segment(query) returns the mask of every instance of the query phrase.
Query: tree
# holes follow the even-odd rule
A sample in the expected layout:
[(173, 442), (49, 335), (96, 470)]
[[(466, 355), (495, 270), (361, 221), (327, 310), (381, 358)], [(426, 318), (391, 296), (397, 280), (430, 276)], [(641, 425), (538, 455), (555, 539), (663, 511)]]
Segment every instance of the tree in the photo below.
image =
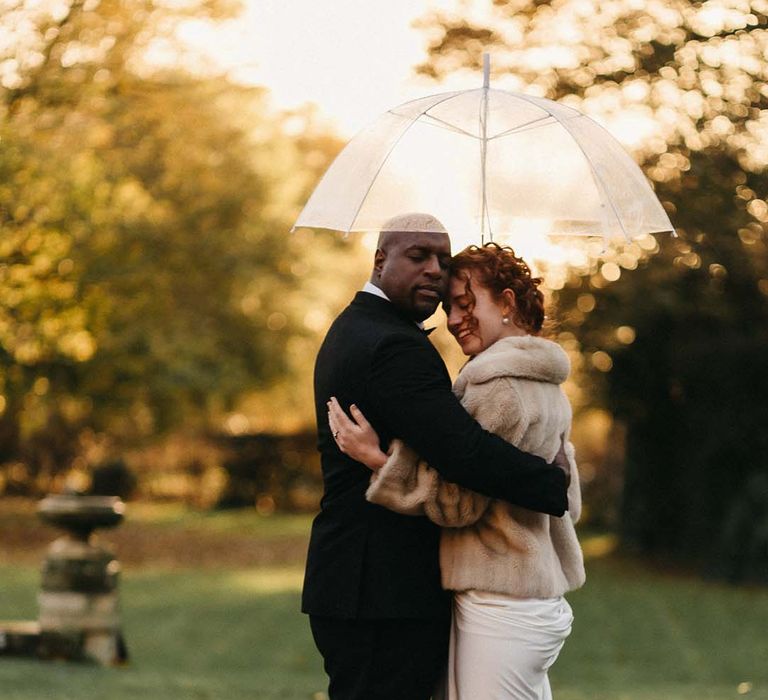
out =
[(595, 262), (555, 292), (564, 333), (578, 336), (595, 397), (627, 425), (626, 478), (620, 522), (625, 541), (647, 551), (710, 560), (722, 554), (724, 524), (745, 497), (752, 476), (768, 473), (764, 430), (768, 376), (760, 359), (768, 352), (768, 268), (766, 182), (768, 108), (768, 4), (761, 0), (693, 2), (670, 0), (638, 4), (629, 0), (559, 0), (539, 2), (495, 0), (486, 14), (467, 21), (456, 15), (435, 12), (422, 22), (434, 35), (422, 73), (437, 77), (460, 67), (478, 67), (482, 51), (491, 49), (498, 74), (507, 74), (507, 85), (570, 103), (613, 128), (640, 162), (677, 227), (679, 239), (660, 238), (650, 252), (635, 244), (620, 248), (603, 268)]
[(300, 141), (283, 132), (279, 116), (266, 112), (263, 90), (232, 85), (222, 76), (198, 76), (177, 65), (167, 69), (148, 64), (142, 57), (160, 42), (171, 43), (175, 26), (188, 16), (222, 18), (234, 12), (232, 4), (215, 0), (169, 3), (146, 0), (90, 0), (56, 4), (18, 2), (1, 17), (0, 28), (16, 38), (0, 57), (0, 223), (0, 376), (0, 463), (6, 463), (6, 480), (25, 486), (37, 478), (47, 487), (51, 477), (82, 460), (83, 446), (94, 434), (106, 434), (119, 445), (179, 427), (216, 428), (246, 392), (265, 388), (291, 370), (289, 346), (293, 337), (309, 334), (297, 296), (312, 253), (300, 238), (287, 236), (293, 213), (339, 144), (308, 123), (307, 133)]

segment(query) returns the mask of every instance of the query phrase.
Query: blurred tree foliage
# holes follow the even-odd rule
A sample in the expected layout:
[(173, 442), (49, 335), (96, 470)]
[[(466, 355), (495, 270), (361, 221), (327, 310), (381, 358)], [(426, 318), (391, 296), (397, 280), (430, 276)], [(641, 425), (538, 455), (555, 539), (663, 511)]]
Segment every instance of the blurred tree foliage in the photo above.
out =
[[(225, 77), (184, 71), (184, 50), (174, 39), (177, 25), (189, 17), (217, 20), (232, 16), (238, 6), (224, 0), (69, 0), (42, 2), (5, 0), (0, 18), (0, 465), (0, 491), (46, 480), (76, 462), (100, 433), (127, 443), (180, 426), (216, 427), (244, 394), (267, 387), (292, 369), (289, 341), (313, 335), (316, 329), (306, 322), (301, 283), (328, 274), (312, 256), (342, 245), (328, 237), (309, 248), (307, 236), (288, 236), (292, 217), (339, 144), (312, 125), (312, 114), (296, 114), (302, 137), (285, 133), (286, 119), (267, 112), (263, 91), (232, 85)], [(313, 299), (320, 306), (330, 298), (328, 292)]]
[[(707, 2), (610, 0), (496, 0), (483, 11), (464, 2), (459, 13), (435, 12), (421, 21), (431, 38), (428, 59), (419, 71), (436, 78), (459, 68), (479, 68), (483, 51), (491, 51), (500, 85), (567, 102), (614, 128), (644, 168), (677, 228), (680, 238), (660, 237), (649, 253), (635, 244), (615, 251), (610, 261), (568, 281), (555, 295), (562, 320), (562, 338), (578, 338), (586, 369), (591, 370), (592, 391), (627, 427), (624, 499), (620, 519), (625, 541), (647, 551), (715, 561), (716, 566), (729, 567), (727, 553), (744, 546), (743, 505), (766, 496), (759, 474), (768, 474), (768, 365), (768, 203), (768, 3), (763, 0), (711, 0)], [(750, 532), (768, 532), (764, 508)], [(768, 561), (764, 535), (754, 555)]]

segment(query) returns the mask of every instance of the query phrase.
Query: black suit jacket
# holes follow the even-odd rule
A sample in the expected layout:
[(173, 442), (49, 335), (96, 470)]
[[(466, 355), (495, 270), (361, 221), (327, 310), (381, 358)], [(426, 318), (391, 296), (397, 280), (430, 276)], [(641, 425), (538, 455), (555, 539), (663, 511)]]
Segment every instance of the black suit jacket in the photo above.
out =
[(433, 618), (448, 615), (448, 595), (441, 589), (438, 556), (439, 528), (424, 517), (403, 516), (366, 501), (365, 494), (371, 471), (342, 453), (335, 444), (327, 420), (327, 399), (335, 395), (345, 409), (355, 402), (379, 434), (384, 449), (395, 436), (411, 446), (449, 481), (530, 509), (561, 516), (567, 509), (566, 485), (563, 471), (483, 430), (453, 395), (450, 378), (441, 358), (422, 330), (384, 299), (361, 291), (332, 325), (319, 352), (315, 368), (315, 394), (319, 445), (325, 490), (320, 512), (313, 522), (301, 608), (308, 614), (340, 618)]

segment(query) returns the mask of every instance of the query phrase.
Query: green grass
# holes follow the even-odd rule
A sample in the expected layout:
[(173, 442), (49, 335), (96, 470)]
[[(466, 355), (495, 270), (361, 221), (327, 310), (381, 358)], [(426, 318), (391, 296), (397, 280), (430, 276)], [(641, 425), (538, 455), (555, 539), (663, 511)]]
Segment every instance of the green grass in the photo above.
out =
[[(5, 700), (267, 700), (308, 700), (324, 698), (325, 678), (304, 617), (298, 611), (302, 562), (239, 566), (216, 560), (207, 568), (169, 568), (165, 554), (160, 562), (126, 566), (122, 582), (123, 617), (132, 662), (123, 669), (0, 658), (0, 696)], [(575, 615), (574, 630), (554, 668), (552, 682), (556, 700), (768, 700), (768, 590), (735, 588), (652, 571), (638, 563), (605, 556), (589, 560), (587, 587), (569, 596)], [(219, 533), (213, 540), (191, 540), (214, 545), (234, 531), (261, 540), (266, 547), (283, 547), (281, 537), (306, 533), (307, 517), (261, 518), (250, 513), (194, 514), (166, 509), (139, 509), (132, 521), (135, 533), (153, 537), (178, 529)], [(0, 619), (33, 619), (36, 615), (37, 570), (24, 558), (0, 565)], [(596, 552), (607, 549), (598, 540), (586, 549)]]
[[(124, 628), (131, 657), (128, 667), (106, 669), (88, 665), (52, 663), (0, 658), (0, 696), (5, 700), (101, 700), (108, 697), (117, 700), (192, 700), (306, 699), (323, 690), (325, 683), (320, 660), (312, 644), (305, 617), (298, 612), (297, 592), (301, 579), (301, 569), (251, 570), (213, 572), (175, 571), (129, 571), (122, 582)], [(35, 570), (0, 567), (0, 618), (32, 618), (37, 614), (34, 593), (38, 577)]]
[(768, 698), (768, 591), (737, 589), (693, 579), (663, 575), (646, 570), (638, 563), (607, 559), (589, 561), (587, 587), (568, 596), (574, 611), (574, 628), (552, 673), (553, 687), (558, 700), (720, 700), (745, 697), (753, 700)]

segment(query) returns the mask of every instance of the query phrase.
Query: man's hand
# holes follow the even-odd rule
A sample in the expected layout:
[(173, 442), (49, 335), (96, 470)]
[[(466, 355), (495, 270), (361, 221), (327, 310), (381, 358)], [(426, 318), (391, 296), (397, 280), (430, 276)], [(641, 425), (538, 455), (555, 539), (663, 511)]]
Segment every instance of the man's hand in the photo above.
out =
[(565, 474), (567, 488), (570, 484), (571, 480), (571, 467), (565, 451), (565, 442), (564, 438), (561, 438), (561, 446), (553, 462), (554, 465), (562, 469)]

